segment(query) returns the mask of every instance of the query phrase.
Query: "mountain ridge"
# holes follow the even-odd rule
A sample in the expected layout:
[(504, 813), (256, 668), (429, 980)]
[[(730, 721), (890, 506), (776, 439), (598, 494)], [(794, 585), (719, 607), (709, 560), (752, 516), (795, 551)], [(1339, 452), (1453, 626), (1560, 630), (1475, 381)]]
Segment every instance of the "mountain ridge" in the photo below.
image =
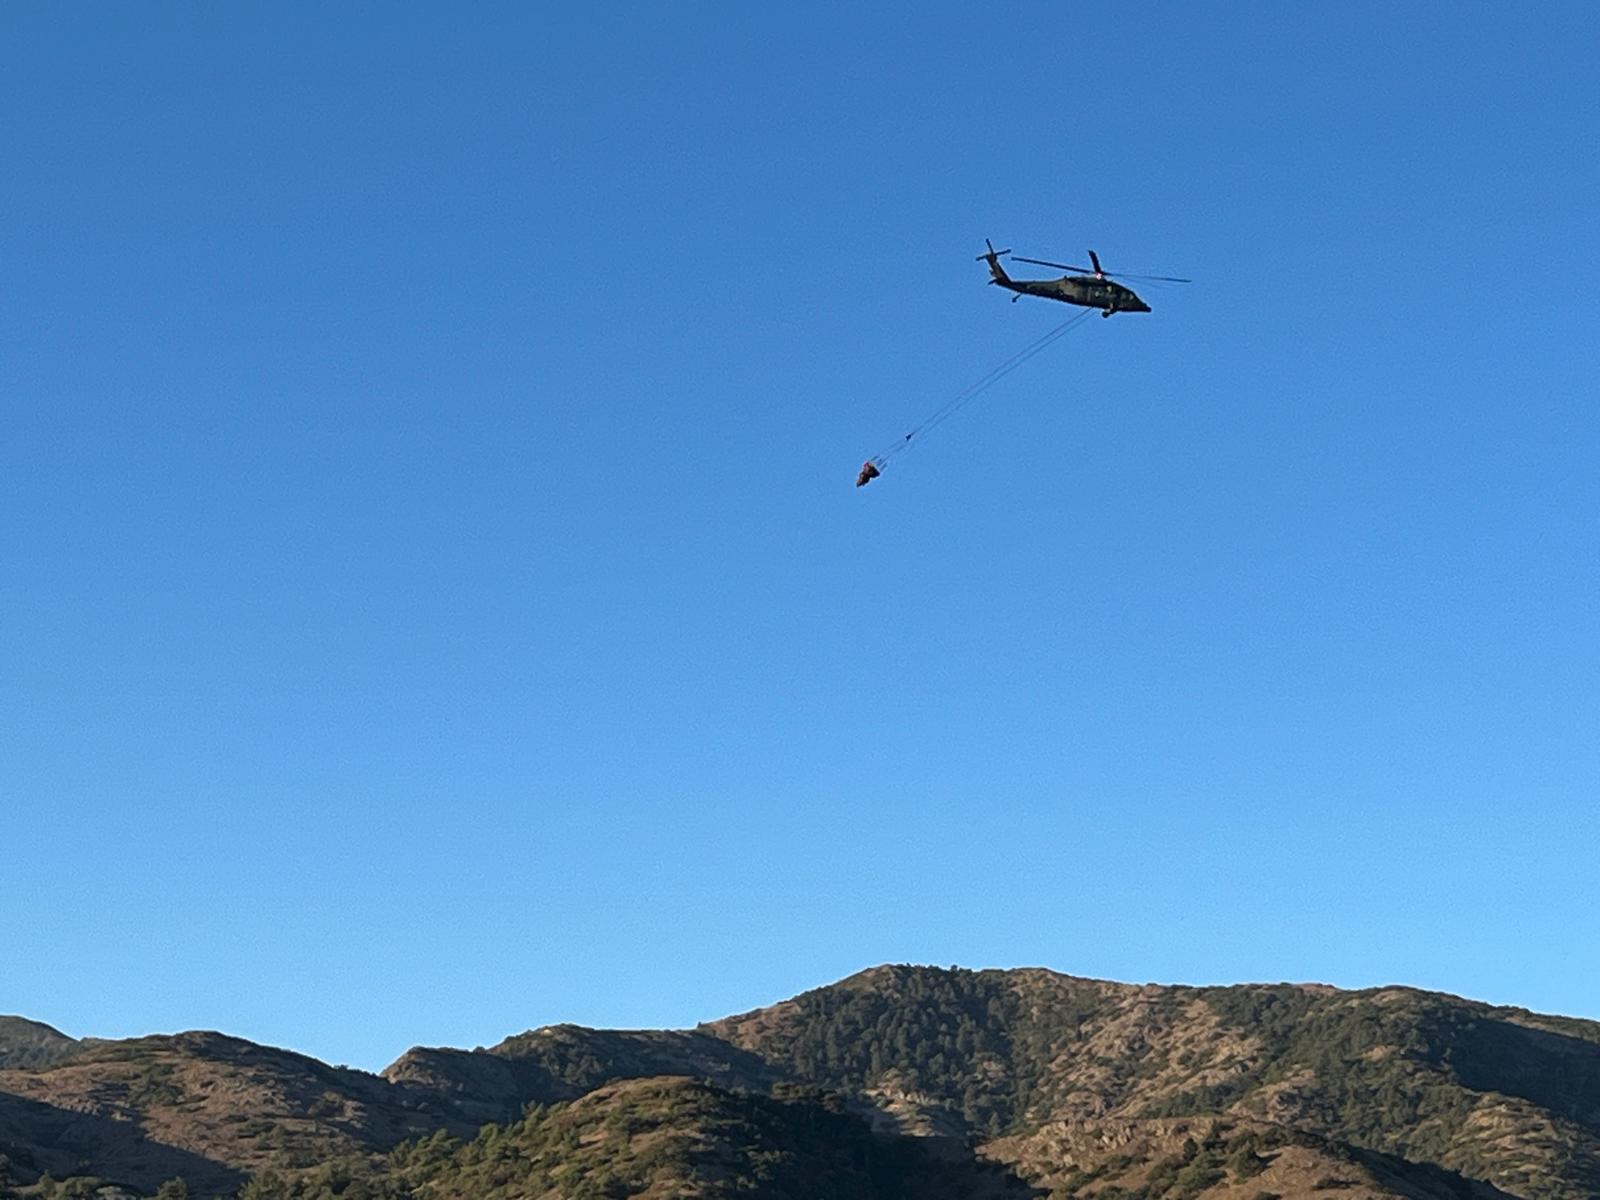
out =
[(49, 1025), (20, 1016), (0, 1015), (0, 1069), (10, 1066), (22, 1067), (43, 1065), (71, 1055), (81, 1043)]
[[(148, 1143), (203, 1160), (190, 1184), (217, 1196), (262, 1172), (308, 1173), (331, 1161), (372, 1165), (407, 1144), (436, 1136), (465, 1140), (485, 1125), (511, 1129), (531, 1109), (566, 1105), (630, 1081), (686, 1077), (724, 1097), (774, 1095), (798, 1086), (836, 1097), (841, 1111), (881, 1137), (915, 1137), (978, 1155), (1042, 1196), (1117, 1198), (1181, 1174), (1194, 1195), (1231, 1200), (1217, 1155), (1186, 1148), (1173, 1123), (1209, 1122), (1212, 1140), (1280, 1128), (1319, 1142), (1276, 1147), (1274, 1172), (1292, 1160), (1367, 1155), (1368, 1184), (1408, 1163), (1405, 1188), (1449, 1187), (1520, 1200), (1588, 1200), (1600, 1194), (1600, 1024), (1397, 986), (1347, 991), (1322, 984), (1250, 984), (1227, 987), (1115, 983), (1033, 968), (982, 971), (884, 964), (767, 1006), (679, 1030), (603, 1030), (568, 1024), (531, 1029), (483, 1050), (413, 1047), (378, 1074), (325, 1065), (305, 1056), (203, 1031), (110, 1042), (70, 1039), (39, 1022), (0, 1023), (0, 1054), (32, 1055), (29, 1064), (0, 1056), (0, 1099), (34, 1106), (14, 1128), (43, 1130), (52, 1111), (112, 1121), (98, 1136), (79, 1128), (73, 1150), (81, 1162), (117, 1164), (136, 1156), (110, 1136), (132, 1126)], [(53, 1145), (4, 1132), (0, 1148), (26, 1171), (57, 1170), (64, 1162), (59, 1129)], [(148, 1190), (154, 1166), (118, 1176)], [(1114, 1149), (1118, 1139), (1149, 1157), (1109, 1169), (1131, 1151)], [(669, 1089), (653, 1103), (677, 1105)]]

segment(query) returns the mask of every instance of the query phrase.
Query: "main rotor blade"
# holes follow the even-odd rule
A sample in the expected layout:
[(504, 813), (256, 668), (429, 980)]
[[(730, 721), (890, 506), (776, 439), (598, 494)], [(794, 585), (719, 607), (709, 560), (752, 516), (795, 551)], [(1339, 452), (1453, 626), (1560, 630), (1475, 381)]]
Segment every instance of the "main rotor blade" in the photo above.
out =
[(1018, 256), (1013, 256), (1013, 261), (1058, 268), (1065, 270), (1092, 273), (1090, 268), (1065, 264), (1044, 260), (1040, 260)]
[(1107, 276), (1137, 280), (1182, 283), (1193, 283), (1192, 279), (1184, 278), (1124, 273), (1117, 273), (1107, 272)]
[[(1146, 275), (1107, 271), (1102, 273), (1107, 277), (1147, 281), (1182, 283), (1193, 283), (1192, 279), (1173, 277)], [(1022, 262), (1089, 274), (1095, 274), (1092, 268), (1018, 256), (1013, 256), (1013, 261)]]

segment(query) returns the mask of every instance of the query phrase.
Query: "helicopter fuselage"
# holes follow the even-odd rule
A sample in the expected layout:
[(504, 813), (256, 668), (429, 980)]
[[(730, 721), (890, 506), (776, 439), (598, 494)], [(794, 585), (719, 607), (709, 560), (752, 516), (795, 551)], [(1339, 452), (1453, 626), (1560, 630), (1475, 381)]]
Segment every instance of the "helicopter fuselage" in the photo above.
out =
[(1151, 308), (1130, 289), (1111, 280), (1088, 275), (1077, 275), (1048, 280), (1033, 280), (995, 279), (995, 283), (1022, 295), (1031, 295), (1085, 307), (1100, 309), (1106, 317), (1115, 312), (1149, 312)]

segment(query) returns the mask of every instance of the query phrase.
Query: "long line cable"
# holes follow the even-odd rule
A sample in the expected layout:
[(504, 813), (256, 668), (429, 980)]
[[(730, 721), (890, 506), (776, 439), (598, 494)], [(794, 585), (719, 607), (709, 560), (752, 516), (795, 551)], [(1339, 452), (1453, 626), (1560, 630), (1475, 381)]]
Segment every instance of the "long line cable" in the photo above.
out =
[(880, 468), (886, 466), (889, 459), (911, 447), (918, 436), (937, 427), (1005, 376), (1045, 349), (1091, 315), (1093, 310), (1086, 310), (1070, 317), (1017, 352), (980, 378), (957, 393), (896, 442), (869, 461)]
[(915, 434), (929, 431), (941, 424), (992, 385), (1058, 340), (1091, 313), (1077, 313), (997, 367), (954, 398), (902, 439), (902, 446)]

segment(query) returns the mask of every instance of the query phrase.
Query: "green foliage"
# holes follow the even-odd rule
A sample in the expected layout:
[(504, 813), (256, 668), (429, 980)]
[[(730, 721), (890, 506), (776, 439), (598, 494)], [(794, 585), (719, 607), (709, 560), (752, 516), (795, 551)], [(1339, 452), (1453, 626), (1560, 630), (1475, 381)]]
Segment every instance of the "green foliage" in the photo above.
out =
[(1214, 1184), (1226, 1179), (1226, 1170), (1221, 1163), (1212, 1158), (1202, 1157), (1191, 1162), (1181, 1169), (1174, 1180), (1172, 1194), (1175, 1200), (1190, 1200)]
[(575, 1102), (531, 1107), (519, 1122), (485, 1126), (468, 1142), (437, 1134), (403, 1144), (378, 1161), (341, 1161), (290, 1176), (263, 1174), (249, 1181), (239, 1200), (510, 1200), (549, 1193), (571, 1200), (620, 1200), (651, 1188), (663, 1193), (690, 1192), (708, 1197), (758, 1196), (766, 1200), (811, 1200), (819, 1195), (844, 1200), (941, 1200), (961, 1194), (971, 1167), (934, 1159), (913, 1139), (875, 1137), (861, 1119), (846, 1112), (837, 1097), (810, 1087), (788, 1087), (781, 1098), (726, 1091), (681, 1078), (641, 1080), (608, 1088)]
[[(1288, 986), (1182, 989), (1126, 988), (1029, 973), (888, 967), (800, 996), (776, 1009), (686, 1033), (594, 1031), (562, 1026), (509, 1039), (460, 1078), (489, 1080), (487, 1101), (463, 1085), (406, 1084), (403, 1103), (386, 1109), (378, 1081), (210, 1034), (73, 1047), (74, 1064), (105, 1067), (102, 1093), (135, 1112), (163, 1106), (162, 1123), (214, 1095), (184, 1053), (235, 1064), (261, 1093), (288, 1098), (291, 1107), (207, 1113), (220, 1163), (270, 1167), (243, 1185), (242, 1200), (460, 1200), (524, 1195), (616, 1197), (668, 1181), (726, 1180), (758, 1196), (824, 1177), (841, 1197), (889, 1195), (910, 1167), (849, 1112), (869, 1093), (905, 1094), (935, 1121), (949, 1120), (975, 1138), (1034, 1130), (1053, 1117), (1163, 1117), (1210, 1129), (1207, 1114), (1284, 1123), (1375, 1153), (1437, 1164), (1531, 1200), (1581, 1200), (1600, 1195), (1600, 1025), (1495, 1008), (1399, 988), (1355, 994)], [(1053, 1186), (1107, 1200), (1186, 1200), (1225, 1179), (1244, 1192), (1268, 1164), (1269, 1135), (1190, 1147), (1173, 1159), (1169, 1140), (1137, 1162), (1112, 1154), (1091, 1168), (1060, 1154), (1047, 1169)], [(41, 1166), (72, 1161), (58, 1152), (28, 1158), (28, 1138), (6, 1141), (19, 1158), (8, 1179), (0, 1165), (0, 1199), (83, 1195), (89, 1168), (126, 1178), (96, 1159), (71, 1180), (22, 1185)], [(512, 1114), (527, 1097), (544, 1100), (462, 1139), (458, 1113)], [(392, 1139), (437, 1122), (450, 1126), (395, 1147)], [(720, 1088), (645, 1077), (666, 1075), (717, 1079)]]
[(1241, 1182), (1260, 1174), (1268, 1166), (1268, 1160), (1259, 1153), (1261, 1139), (1252, 1133), (1238, 1139), (1230, 1145), (1230, 1150), (1224, 1167), (1236, 1182)]
[(1177, 1117), (1226, 1112), (1233, 1103), (1251, 1090), (1251, 1080), (1239, 1079), (1216, 1085), (1205, 1085), (1144, 1105), (1140, 1115), (1147, 1117)]
[[(1532, 1174), (1529, 1197), (1600, 1194), (1600, 1146), (1579, 1128), (1596, 1129), (1600, 1112), (1600, 1045), (1588, 1023), (1576, 1023), (1588, 1036), (1578, 1037), (1558, 1020), (1524, 1022), (1502, 1019), (1506, 1011), (1400, 988), (1379, 993), (1313, 993), (1294, 987), (1208, 988), (1201, 994), (1219, 1017), (1259, 1043), (1253, 1069), (1218, 1089), (1198, 1089), (1147, 1107), (1147, 1115), (1178, 1115), (1220, 1110), (1248, 1100), (1256, 1088), (1294, 1080), (1295, 1122), (1357, 1145), (1438, 1164), (1476, 1178), (1511, 1183), (1528, 1149), (1538, 1147), (1546, 1170)], [(1515, 1103), (1502, 1102), (1501, 1132), (1493, 1137), (1462, 1136), (1484, 1097), (1517, 1097), (1573, 1125), (1549, 1139), (1550, 1122), (1533, 1109), (1525, 1109), (1520, 1130)], [(1566, 1183), (1548, 1178), (1558, 1164)]]
[(1146, 1175), (1144, 1185), (1141, 1191), (1143, 1195), (1151, 1198), (1164, 1196), (1175, 1183), (1185, 1164), (1181, 1158), (1169, 1158), (1157, 1162)]
[(1091, 1013), (1097, 1000), (1086, 991), (1081, 1005), (1059, 1002), (1043, 1013), (1024, 1007), (1010, 978), (1003, 972), (898, 967), (881, 969), (873, 986), (835, 985), (795, 997), (793, 1018), (763, 1036), (761, 1052), (809, 1083), (844, 1092), (857, 1092), (888, 1083), (939, 1099), (977, 1131), (992, 1135), (1012, 1126), (1033, 1095), (1056, 1043)]
[(140, 1066), (129, 1084), (126, 1101), (131, 1107), (146, 1108), (174, 1103), (182, 1098), (184, 1092), (175, 1077), (175, 1066), (169, 1062), (151, 1061)]
[(245, 1185), (239, 1194), (239, 1200), (290, 1200), (293, 1193), (291, 1184), (283, 1177), (273, 1171), (266, 1171), (252, 1177)]

